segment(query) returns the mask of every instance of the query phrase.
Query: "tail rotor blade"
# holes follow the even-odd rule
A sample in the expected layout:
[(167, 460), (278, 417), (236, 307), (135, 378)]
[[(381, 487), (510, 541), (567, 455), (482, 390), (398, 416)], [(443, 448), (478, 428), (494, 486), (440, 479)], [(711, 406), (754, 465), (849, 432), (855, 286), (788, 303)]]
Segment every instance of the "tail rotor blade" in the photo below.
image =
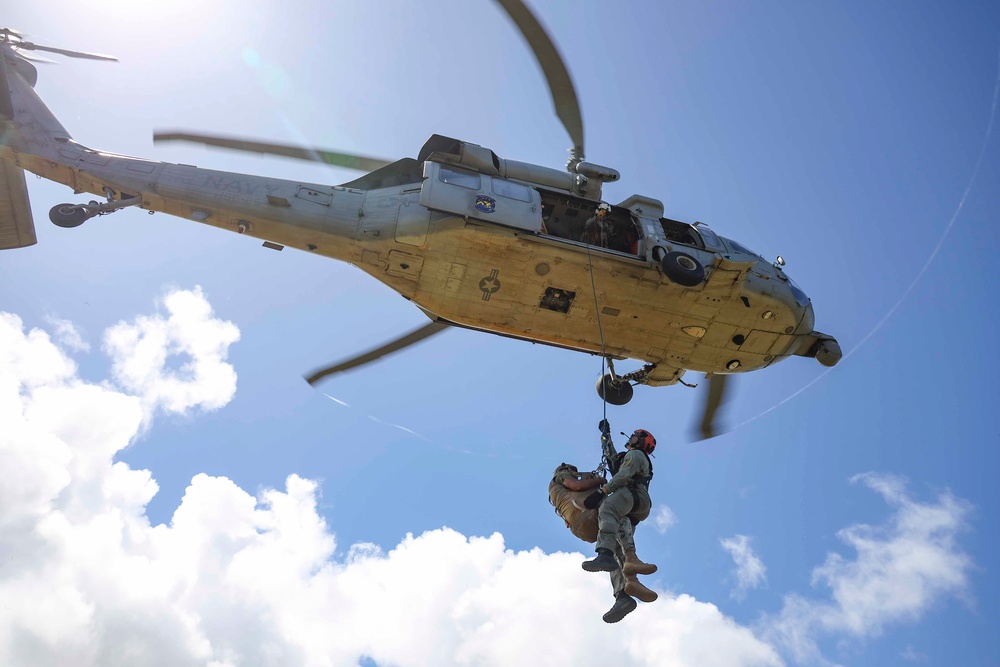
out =
[(326, 150), (255, 141), (231, 137), (224, 137), (177, 131), (156, 131), (153, 136), (154, 142), (183, 141), (224, 148), (262, 154), (272, 154), (362, 171), (370, 172), (391, 164), (391, 162), (383, 159)]
[(432, 322), (424, 326), (386, 344), (343, 362), (316, 370), (305, 379), (310, 385), (314, 385), (320, 380), (330, 375), (369, 363), (403, 348), (416, 343), (445, 329), (448, 325), (437, 322)]

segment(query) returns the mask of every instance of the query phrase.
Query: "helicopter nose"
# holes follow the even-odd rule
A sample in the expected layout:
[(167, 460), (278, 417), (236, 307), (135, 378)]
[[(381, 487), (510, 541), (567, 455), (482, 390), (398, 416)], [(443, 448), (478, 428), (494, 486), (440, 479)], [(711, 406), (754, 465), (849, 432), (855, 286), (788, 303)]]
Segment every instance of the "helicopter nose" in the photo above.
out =
[(793, 308), (793, 313), (795, 309), (801, 314), (797, 325), (795, 328), (795, 334), (803, 334), (811, 332), (815, 324), (815, 315), (811, 302), (807, 302), (805, 307)]

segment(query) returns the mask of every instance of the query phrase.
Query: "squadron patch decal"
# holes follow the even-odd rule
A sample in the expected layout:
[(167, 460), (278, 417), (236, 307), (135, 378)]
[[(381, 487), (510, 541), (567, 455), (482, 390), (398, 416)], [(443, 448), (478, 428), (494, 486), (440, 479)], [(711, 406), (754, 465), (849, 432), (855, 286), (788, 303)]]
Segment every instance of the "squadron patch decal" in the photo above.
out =
[(480, 195), (476, 197), (475, 208), (481, 212), (486, 213), (493, 213), (496, 209), (496, 201), (494, 198), (484, 195)]

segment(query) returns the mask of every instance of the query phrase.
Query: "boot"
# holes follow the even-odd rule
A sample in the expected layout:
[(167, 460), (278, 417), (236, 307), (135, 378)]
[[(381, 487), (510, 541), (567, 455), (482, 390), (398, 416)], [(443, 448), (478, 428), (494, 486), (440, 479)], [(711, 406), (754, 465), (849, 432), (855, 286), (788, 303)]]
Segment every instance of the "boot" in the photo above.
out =
[(638, 579), (636, 575), (625, 575), (626, 583), (624, 591), (627, 595), (635, 597), (646, 603), (654, 602), (658, 597), (657, 593), (643, 585)]
[(603, 620), (607, 623), (617, 623), (630, 613), (636, 609), (637, 604), (633, 598), (623, 592), (617, 595), (615, 603), (610, 610), (603, 615)]
[(624, 552), (625, 558), (625, 562), (623, 568), (623, 572), (626, 577), (633, 576), (639, 574), (647, 575), (655, 573), (658, 567), (654, 564), (645, 563), (638, 558), (634, 549)]
[(619, 568), (619, 566), (612, 552), (606, 549), (597, 549), (598, 554), (593, 560), (586, 561), (582, 564), (582, 568), (589, 572), (610, 572)]

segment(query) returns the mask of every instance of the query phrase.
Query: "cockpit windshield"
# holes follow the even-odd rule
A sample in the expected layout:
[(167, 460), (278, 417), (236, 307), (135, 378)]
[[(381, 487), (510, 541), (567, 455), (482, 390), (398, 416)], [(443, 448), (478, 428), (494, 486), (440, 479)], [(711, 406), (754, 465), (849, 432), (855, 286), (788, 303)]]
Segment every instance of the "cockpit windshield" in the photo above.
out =
[(788, 282), (792, 294), (797, 304), (804, 307), (811, 301), (805, 293), (789, 276), (782, 271), (782, 274)]

